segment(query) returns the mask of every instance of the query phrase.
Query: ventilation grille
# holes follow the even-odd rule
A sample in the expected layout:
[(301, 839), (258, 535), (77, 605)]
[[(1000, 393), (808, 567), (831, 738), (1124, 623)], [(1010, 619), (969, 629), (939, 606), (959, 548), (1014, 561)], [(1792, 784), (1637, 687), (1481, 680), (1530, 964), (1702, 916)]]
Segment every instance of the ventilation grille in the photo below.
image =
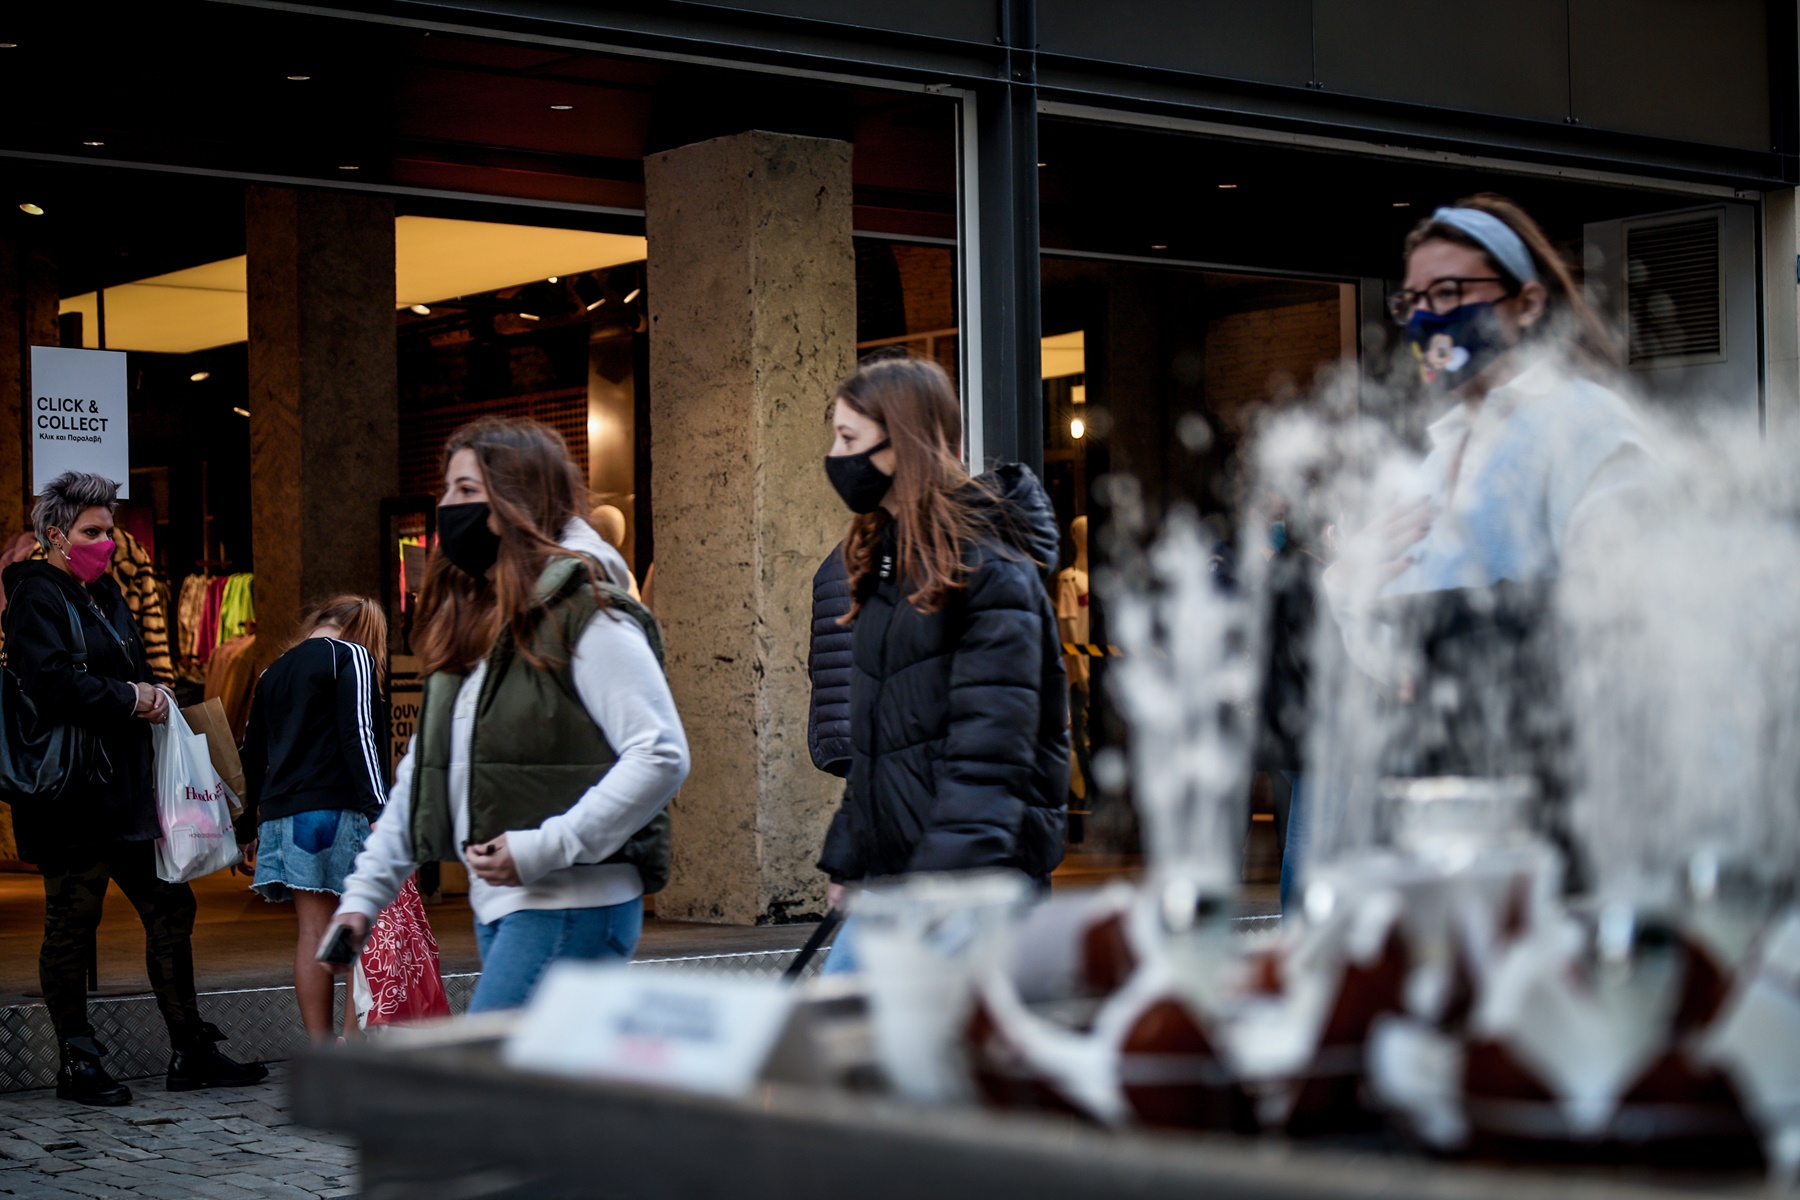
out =
[(1626, 230), (1629, 360), (1632, 367), (1677, 361), (1720, 360), (1723, 356), (1723, 318), (1721, 298), (1720, 219), (1711, 214), (1693, 220)]

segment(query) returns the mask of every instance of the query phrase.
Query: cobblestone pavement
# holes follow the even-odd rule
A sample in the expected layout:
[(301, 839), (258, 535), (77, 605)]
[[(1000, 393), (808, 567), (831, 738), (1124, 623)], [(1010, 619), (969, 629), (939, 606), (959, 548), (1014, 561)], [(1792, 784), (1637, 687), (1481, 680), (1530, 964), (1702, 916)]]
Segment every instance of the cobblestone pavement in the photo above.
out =
[(273, 1063), (269, 1079), (256, 1087), (165, 1093), (161, 1078), (130, 1081), (134, 1102), (121, 1108), (90, 1108), (61, 1101), (49, 1090), (0, 1095), (0, 1195), (36, 1200), (107, 1200), (136, 1197), (158, 1200), (305, 1200), (357, 1196), (355, 1153), (345, 1139), (294, 1126), (287, 1114), (287, 1068)]

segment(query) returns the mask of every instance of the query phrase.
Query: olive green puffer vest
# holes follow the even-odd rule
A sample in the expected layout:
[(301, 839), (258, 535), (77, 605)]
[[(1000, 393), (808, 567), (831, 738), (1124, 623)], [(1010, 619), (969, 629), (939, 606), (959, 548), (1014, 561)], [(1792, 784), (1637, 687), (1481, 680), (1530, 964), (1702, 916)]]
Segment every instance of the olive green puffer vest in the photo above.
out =
[[(584, 559), (556, 556), (540, 577), (537, 592), (547, 610), (532, 638), (532, 650), (546, 668), (535, 668), (517, 656), (511, 628), (503, 628), (491, 650), (475, 716), (469, 763), (469, 844), (483, 843), (509, 830), (538, 828), (548, 819), (568, 811), (612, 766), (617, 756), (580, 701), (570, 670), (571, 649), (599, 608)], [(425, 678), (417, 732), (411, 815), (411, 850), (416, 862), (457, 861), (449, 792), (452, 720), (456, 697), (467, 676), (439, 671)], [(660, 890), (668, 880), (671, 852), (671, 822), (665, 808), (606, 862), (635, 865), (649, 894)], [(598, 590), (615, 616), (638, 620), (660, 664), (665, 656), (660, 631), (653, 615), (624, 591), (602, 581)]]

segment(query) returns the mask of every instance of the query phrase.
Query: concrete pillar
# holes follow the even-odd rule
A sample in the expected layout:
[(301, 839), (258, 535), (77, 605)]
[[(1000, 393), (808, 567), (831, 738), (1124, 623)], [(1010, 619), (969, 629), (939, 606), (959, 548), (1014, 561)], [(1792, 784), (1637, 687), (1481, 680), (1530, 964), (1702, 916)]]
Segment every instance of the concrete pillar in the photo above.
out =
[(398, 405), (396, 363), (394, 210), (390, 199), (252, 186), (246, 198), (252, 527), (259, 651), (266, 662), (289, 639), (306, 604), (340, 591), (380, 596), (381, 540), (380, 502), (398, 490)]
[(1800, 274), (1800, 209), (1795, 188), (1765, 191), (1763, 199), (1764, 298), (1765, 312), (1765, 427), (1768, 435), (1789, 438), (1800, 432)]
[(655, 496), (655, 601), (669, 648), (668, 673), (692, 747), (692, 775), (674, 805), (674, 880), (657, 901), (658, 916), (726, 923), (770, 923), (823, 911), (824, 881), (813, 865), (842, 784), (811, 766), (807, 737), (811, 575), (847, 526), (848, 515), (826, 481), (821, 459), (830, 446), (826, 415), (835, 384), (854, 367), (856, 324), (849, 143), (753, 131), (677, 148), (646, 159), (652, 461)]
[[(30, 400), (29, 347), (33, 345), (60, 346), (58, 319), (58, 290), (54, 264), (47, 250), (25, 231), (9, 237), (0, 237), (0, 536), (7, 538), (27, 528), (33, 493), (28, 449)], [(14, 219), (14, 223), (45, 219), (25, 216)]]
[[(30, 405), (29, 346), (58, 344), (58, 293), (53, 261), (27, 230), (19, 230), (0, 238), (0, 540), (28, 529), (32, 496), (28, 441)], [(0, 862), (14, 862), (19, 858), (9, 809), (0, 804)], [(45, 219), (21, 215), (11, 218), (14, 224)]]

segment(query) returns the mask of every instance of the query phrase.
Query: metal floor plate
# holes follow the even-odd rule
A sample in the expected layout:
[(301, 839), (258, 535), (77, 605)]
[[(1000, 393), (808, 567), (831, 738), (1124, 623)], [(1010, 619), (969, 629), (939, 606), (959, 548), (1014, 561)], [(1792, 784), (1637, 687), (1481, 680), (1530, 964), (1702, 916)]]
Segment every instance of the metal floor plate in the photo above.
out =
[[(305, 1039), (292, 986), (200, 993), (201, 1014), (228, 1035), (222, 1051), (239, 1061), (285, 1061)], [(88, 1011), (98, 1040), (110, 1050), (107, 1067), (117, 1078), (130, 1079), (164, 1073), (170, 1052), (166, 1031), (152, 995), (115, 998), (90, 998)], [(46, 1008), (41, 1004), (0, 1006), (0, 1093), (54, 1087), (57, 1064), (56, 1041)], [(646, 970), (704, 970), (762, 978), (780, 978), (798, 951), (785, 950), (635, 960), (631, 967)], [(467, 973), (443, 977), (453, 1013), (466, 1011), (478, 975)], [(337, 1024), (341, 1026), (345, 991), (341, 983), (337, 990)], [(807, 975), (816, 973), (824, 957), (823, 953), (808, 965)]]

